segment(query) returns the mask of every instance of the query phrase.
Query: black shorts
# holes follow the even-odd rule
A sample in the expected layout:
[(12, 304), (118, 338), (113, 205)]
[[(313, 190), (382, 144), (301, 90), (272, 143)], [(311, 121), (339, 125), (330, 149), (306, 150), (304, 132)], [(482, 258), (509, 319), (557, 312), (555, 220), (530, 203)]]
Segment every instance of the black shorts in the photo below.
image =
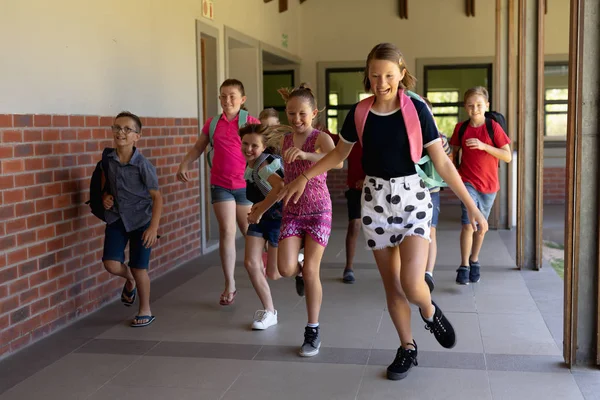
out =
[(349, 189), (345, 192), (345, 196), (347, 200), (348, 217), (349, 221), (361, 218), (361, 195), (362, 191), (358, 189)]

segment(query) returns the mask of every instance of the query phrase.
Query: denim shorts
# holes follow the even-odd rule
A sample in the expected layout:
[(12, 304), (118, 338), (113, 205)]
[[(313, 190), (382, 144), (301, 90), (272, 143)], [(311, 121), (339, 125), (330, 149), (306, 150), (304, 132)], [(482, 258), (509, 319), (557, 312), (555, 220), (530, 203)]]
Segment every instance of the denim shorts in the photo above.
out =
[(125, 262), (125, 249), (129, 241), (129, 267), (139, 269), (148, 269), (151, 251), (151, 248), (144, 247), (142, 237), (144, 232), (149, 226), (149, 222), (143, 226), (131, 232), (127, 232), (121, 219), (106, 225), (104, 247), (102, 261), (117, 261), (123, 263)]
[(236, 189), (228, 189), (215, 185), (211, 185), (211, 198), (212, 204), (227, 201), (235, 201), (237, 205), (253, 205), (246, 197), (246, 188)]
[(345, 192), (345, 196), (347, 200), (348, 220), (350, 221), (361, 218), (361, 199), (362, 191), (359, 189), (349, 189)]
[(437, 227), (440, 211), (440, 193), (441, 192), (438, 191), (434, 192), (430, 192), (431, 202), (433, 206), (433, 210), (431, 224), (432, 229)]
[(262, 218), (258, 224), (250, 224), (248, 227), (247, 235), (262, 238), (268, 242), (271, 247), (278, 247), (279, 238), (281, 223), (281, 219), (274, 219)]
[[(496, 193), (486, 194), (478, 192), (470, 183), (465, 183), (465, 187), (478, 208), (483, 215), (486, 220), (488, 219), (492, 206), (493, 206), (496, 195)], [(470, 224), (466, 206), (461, 202), (462, 215), (461, 216), (461, 222), (464, 226)]]

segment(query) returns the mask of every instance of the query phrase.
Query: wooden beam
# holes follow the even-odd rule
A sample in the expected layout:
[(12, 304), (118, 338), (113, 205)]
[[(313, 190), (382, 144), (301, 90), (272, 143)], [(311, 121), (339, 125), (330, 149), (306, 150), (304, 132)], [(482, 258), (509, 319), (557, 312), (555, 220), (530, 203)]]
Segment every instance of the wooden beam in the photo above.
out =
[(544, 131), (545, 110), (544, 101), (545, 97), (544, 52), (544, 44), (545, 40), (544, 29), (544, 21), (545, 17), (543, 4), (545, 0), (537, 0), (538, 15), (537, 16), (537, 106), (537, 127), (536, 131), (537, 135), (537, 154), (536, 177), (537, 182), (536, 195), (536, 249), (536, 269), (542, 269), (543, 236), (542, 236), (543, 226), (543, 197), (544, 187), (543, 183), (544, 147)]
[(399, 17), (402, 19), (408, 19), (408, 5), (407, 7), (408, 0), (400, 0), (398, 1), (398, 5)]
[(465, 0), (465, 12), (467, 17), (475, 16), (475, 0)]
[(288, 0), (279, 0), (279, 12), (281, 13), (287, 11), (288, 7)]
[(263, 3), (268, 3), (272, 1), (273, 0), (262, 0), (265, 2)]

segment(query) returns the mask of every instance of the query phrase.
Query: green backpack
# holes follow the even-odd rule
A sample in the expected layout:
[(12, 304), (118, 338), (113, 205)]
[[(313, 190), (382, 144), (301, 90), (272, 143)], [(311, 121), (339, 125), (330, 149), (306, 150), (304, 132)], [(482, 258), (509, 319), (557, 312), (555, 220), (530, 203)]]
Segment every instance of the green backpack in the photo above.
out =
[[(212, 161), (214, 149), (214, 145), (213, 140), (216, 128), (219, 120), (221, 116), (221, 114), (214, 117), (211, 122), (209, 128), (209, 148), (206, 154), (208, 164), (212, 169)], [(246, 125), (249, 113), (245, 110), (241, 109), (238, 115), (238, 128), (242, 128), (245, 124)]]

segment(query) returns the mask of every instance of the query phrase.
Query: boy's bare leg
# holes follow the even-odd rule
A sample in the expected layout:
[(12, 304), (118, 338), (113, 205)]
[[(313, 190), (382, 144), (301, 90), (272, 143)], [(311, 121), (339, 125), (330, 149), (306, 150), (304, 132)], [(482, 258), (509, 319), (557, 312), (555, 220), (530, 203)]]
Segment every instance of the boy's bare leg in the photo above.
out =
[(152, 315), (150, 307), (150, 280), (147, 269), (130, 268), (133, 275), (138, 289), (139, 297), (139, 309), (138, 316), (148, 316)]
[[(106, 270), (111, 274), (125, 278), (127, 280), (126, 285), (127, 291), (131, 292), (136, 286), (136, 282), (132, 274), (131, 269), (124, 264), (119, 261), (111, 260), (105, 260), (103, 263)], [(132, 299), (125, 296), (126, 300), (130, 301)]]
[[(480, 234), (480, 232), (476, 231), (477, 232), (473, 232), (472, 241), (472, 248), (469, 261), (476, 262), (478, 261), (479, 254), (484, 240), (485, 234)], [(470, 264), (465, 264), (468, 265)]]
[(462, 226), (460, 238), (461, 256), (461, 266), (469, 267), (469, 258), (473, 249), (473, 229), (470, 224), (466, 224)]

